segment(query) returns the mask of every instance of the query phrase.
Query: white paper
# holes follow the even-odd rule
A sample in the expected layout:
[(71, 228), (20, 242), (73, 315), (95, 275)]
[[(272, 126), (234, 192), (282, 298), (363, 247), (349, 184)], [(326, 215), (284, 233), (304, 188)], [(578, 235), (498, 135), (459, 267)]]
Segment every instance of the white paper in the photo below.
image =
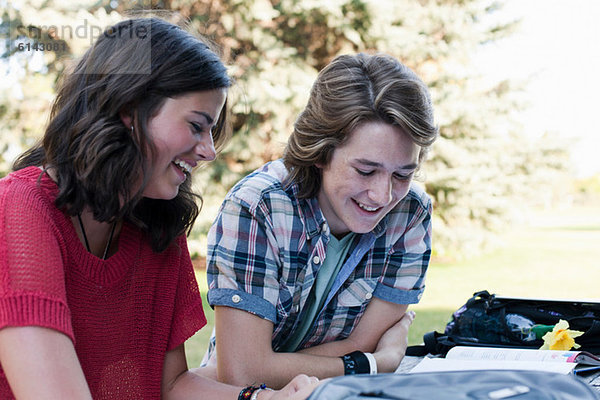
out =
[(477, 347), (457, 346), (449, 350), (446, 356), (447, 359), (489, 360), (490, 361), (537, 361), (552, 362), (575, 362), (575, 358), (581, 352), (575, 351), (541, 350), (531, 349), (503, 348)]
[(449, 371), (489, 370), (503, 370), (507, 369), (512, 370), (537, 370), (567, 374), (573, 371), (576, 365), (575, 363), (567, 363), (536, 361), (503, 361), (481, 360), (446, 359), (438, 358), (424, 358), (421, 362), (410, 371), (410, 373), (426, 372)]

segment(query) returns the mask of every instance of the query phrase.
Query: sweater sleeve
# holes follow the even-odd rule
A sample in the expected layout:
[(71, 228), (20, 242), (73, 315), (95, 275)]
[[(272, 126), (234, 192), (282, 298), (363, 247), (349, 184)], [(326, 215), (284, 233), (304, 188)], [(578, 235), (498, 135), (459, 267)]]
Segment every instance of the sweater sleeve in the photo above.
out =
[(0, 328), (11, 326), (40, 326), (54, 329), (64, 333), (74, 340), (69, 309), (67, 305), (64, 277), (64, 266), (59, 229), (52, 217), (59, 213), (49, 199), (45, 197), (35, 186), (15, 179), (6, 178), (0, 184)]
[(203, 309), (202, 301), (200, 293), (187, 246), (186, 237), (183, 235), (177, 239), (177, 244), (181, 250), (180, 255), (180, 267), (178, 284), (175, 301), (175, 306), (170, 337), (167, 350), (171, 350), (183, 343), (199, 330), (206, 325), (207, 321)]

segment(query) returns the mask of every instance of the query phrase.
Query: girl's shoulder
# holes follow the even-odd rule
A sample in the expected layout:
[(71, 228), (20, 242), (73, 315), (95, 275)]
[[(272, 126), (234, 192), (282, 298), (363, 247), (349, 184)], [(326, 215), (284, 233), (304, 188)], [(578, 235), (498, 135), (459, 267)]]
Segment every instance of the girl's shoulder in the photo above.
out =
[(6, 176), (0, 180), (0, 196), (26, 196), (29, 194), (38, 193), (43, 196), (55, 196), (58, 190), (56, 183), (39, 167), (30, 166), (16, 171), (11, 172)]
[(27, 168), (12, 172), (0, 180), (0, 212), (5, 213), (15, 209), (20, 213), (26, 214), (31, 213), (50, 212), (57, 211), (54, 201), (58, 192), (58, 187), (54, 181), (38, 167), (25, 167)]

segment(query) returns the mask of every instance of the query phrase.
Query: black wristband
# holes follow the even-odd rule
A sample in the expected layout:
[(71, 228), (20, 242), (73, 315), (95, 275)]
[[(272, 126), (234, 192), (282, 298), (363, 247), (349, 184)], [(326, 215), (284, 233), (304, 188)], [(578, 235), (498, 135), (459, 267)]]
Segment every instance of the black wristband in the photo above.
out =
[(362, 352), (358, 351), (354, 351), (341, 357), (344, 363), (344, 375), (363, 374), (370, 374), (370, 366), (369, 361), (366, 355)]

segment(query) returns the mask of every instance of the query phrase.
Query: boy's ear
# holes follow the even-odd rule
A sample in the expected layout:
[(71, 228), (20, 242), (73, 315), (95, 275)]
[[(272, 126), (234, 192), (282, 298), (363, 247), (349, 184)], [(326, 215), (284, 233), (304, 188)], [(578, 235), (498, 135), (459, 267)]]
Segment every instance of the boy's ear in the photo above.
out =
[(123, 123), (127, 129), (131, 129), (130, 128), (133, 124), (133, 119), (130, 111), (125, 109), (122, 109), (119, 113), (120, 118)]

